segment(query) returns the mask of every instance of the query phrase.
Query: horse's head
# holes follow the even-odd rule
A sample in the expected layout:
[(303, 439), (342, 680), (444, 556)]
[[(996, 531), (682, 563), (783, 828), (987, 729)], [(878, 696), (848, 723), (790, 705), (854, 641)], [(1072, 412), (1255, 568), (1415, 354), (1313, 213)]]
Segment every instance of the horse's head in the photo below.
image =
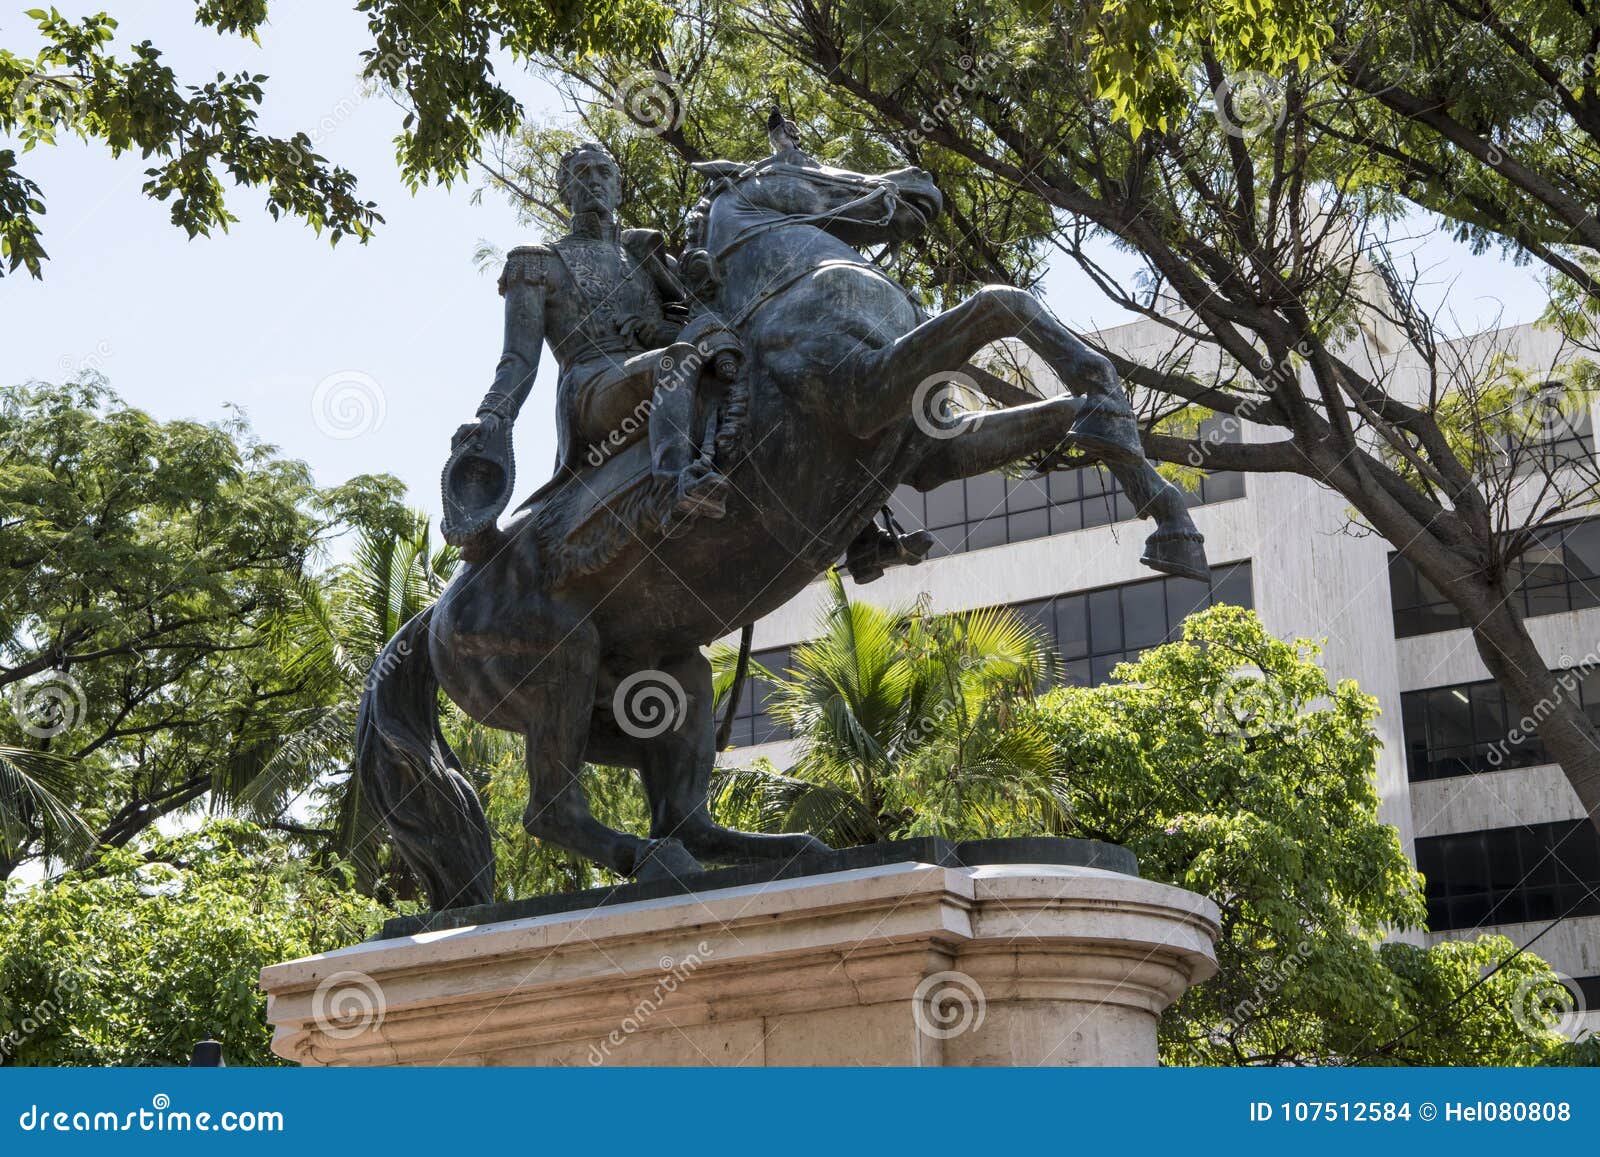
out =
[[(900, 241), (923, 231), (942, 208), (942, 196), (928, 173), (912, 166), (876, 175), (821, 164), (796, 148), (788, 148), (752, 165), (718, 161), (694, 164), (695, 169), (715, 182), (719, 192), (713, 195), (747, 226), (749, 218), (757, 216), (812, 224), (854, 247)], [(713, 250), (732, 242), (733, 236), (708, 239)]]

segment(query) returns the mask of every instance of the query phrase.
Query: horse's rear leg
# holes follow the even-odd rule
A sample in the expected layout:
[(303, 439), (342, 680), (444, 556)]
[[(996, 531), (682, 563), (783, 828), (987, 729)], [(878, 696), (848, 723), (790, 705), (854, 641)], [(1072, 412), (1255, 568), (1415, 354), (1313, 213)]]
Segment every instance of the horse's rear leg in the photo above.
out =
[(680, 725), (640, 744), (638, 764), (651, 811), (653, 837), (678, 839), (696, 857), (717, 863), (741, 863), (788, 859), (804, 854), (829, 852), (828, 846), (808, 834), (769, 834), (742, 832), (715, 824), (707, 803), (715, 756), (715, 721), (711, 666), (696, 648), (663, 664), (661, 671), (684, 691), (684, 713)]
[(608, 867), (618, 874), (643, 880), (691, 874), (701, 867), (676, 841), (644, 839), (606, 827), (592, 815), (581, 777), (593, 709), (599, 662), (597, 633), (584, 625), (573, 630), (557, 649), (538, 659), (536, 671), (517, 682), (517, 693), (528, 703), (526, 735), (530, 799), (522, 821), (529, 834)]

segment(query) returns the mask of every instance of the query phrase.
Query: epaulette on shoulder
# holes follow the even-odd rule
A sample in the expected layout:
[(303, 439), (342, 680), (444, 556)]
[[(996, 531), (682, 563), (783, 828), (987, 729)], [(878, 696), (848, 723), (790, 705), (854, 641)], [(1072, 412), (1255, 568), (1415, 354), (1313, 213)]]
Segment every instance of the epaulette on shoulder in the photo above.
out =
[(499, 292), (503, 295), (511, 285), (520, 282), (541, 286), (545, 283), (545, 261), (554, 255), (554, 250), (547, 244), (537, 243), (515, 247), (509, 251), (499, 282)]

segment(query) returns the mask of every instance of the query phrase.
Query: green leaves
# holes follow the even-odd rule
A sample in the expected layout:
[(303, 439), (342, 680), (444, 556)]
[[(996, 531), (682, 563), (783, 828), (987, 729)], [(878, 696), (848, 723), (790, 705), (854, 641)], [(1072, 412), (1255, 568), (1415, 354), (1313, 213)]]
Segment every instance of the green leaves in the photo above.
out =
[(893, 612), (849, 599), (836, 580), (816, 641), (794, 650), (793, 670), (778, 676), (777, 713), (795, 726), (799, 758), (786, 774), (762, 764), (721, 774), (714, 803), (720, 819), (767, 831), (812, 831), (841, 846), (922, 833), (962, 838), (1051, 834), (1112, 840), (1135, 851), (1143, 875), (1210, 896), (1222, 912), (1218, 976), (1187, 993), (1162, 1019), (1162, 1057), (1168, 1064), (1547, 1063), (1568, 1057), (1565, 1043), (1528, 1013), (1526, 992), (1551, 982), (1547, 965), (1496, 937), (1424, 948), (1383, 940), (1425, 922), (1421, 882), (1401, 849), (1397, 833), (1377, 819), (1375, 702), (1349, 681), (1330, 686), (1313, 642), (1275, 640), (1251, 611), (1220, 605), (1186, 619), (1182, 640), (1151, 649), (1100, 688), (1058, 688), (1035, 700), (1034, 691), (1050, 668), (1043, 643), (1011, 614), (991, 611), (937, 619), (915, 607)]
[(7, 1043), (0, 1065), (185, 1065), (194, 1042), (215, 1035), (231, 1065), (283, 1064), (270, 1051), (271, 1033), (257, 981), (262, 966), (356, 943), (371, 933), (390, 912), (345, 888), (339, 875), (309, 867), (286, 840), (240, 824), (213, 824), (180, 838), (155, 841), (145, 852), (109, 851), (91, 871), (71, 874), (44, 888), (9, 887), (0, 908), (0, 1040)]
[(0, 688), (9, 708), (0, 714), (0, 745), (19, 750), (0, 761), (0, 875), (41, 856), (53, 870), (74, 865), (94, 844), (124, 845), (161, 817), (205, 807), (242, 810), (270, 820), (329, 768), (329, 756), (284, 750), (328, 705), (329, 687), (278, 647), (273, 623), (293, 607), (303, 584), (320, 581), (309, 567), (327, 535), (343, 530), (352, 514), (381, 518), (394, 484), (359, 478), (330, 493), (317, 489), (303, 464), (279, 458), (238, 423), (160, 422), (123, 404), (96, 378), (65, 385), (36, 384), (0, 390), (0, 515), (7, 546), (0, 568)]
[[(171, 222), (191, 237), (207, 236), (237, 220), (227, 207), (225, 182), (265, 190), (269, 215), (297, 217), (334, 243), (348, 236), (365, 242), (383, 219), (374, 203), (359, 199), (354, 175), (325, 159), (305, 131), (281, 137), (259, 132), (257, 121), (268, 77), (243, 72), (199, 84), (183, 84), (148, 40), (114, 52), (116, 21), (103, 11), (74, 21), (53, 8), (28, 12), (45, 44), (31, 59), (0, 50), (0, 132), (19, 138), (23, 154), (68, 132), (103, 145), (116, 157), (131, 150), (150, 161), (143, 193), (171, 205)], [(488, 137), (509, 133), (520, 123), (522, 108), (494, 76), (493, 57), (501, 51), (524, 60), (537, 53), (644, 52), (664, 36), (666, 8), (654, 0), (610, 0), (604, 3), (495, 3), (464, 5), (447, 0), (361, 0), (356, 9), (366, 15), (374, 46), (362, 53), (362, 76), (371, 84), (388, 89), (413, 110), (395, 144), (402, 175), (412, 187), (436, 179), (448, 184), (463, 175)], [(45, 257), (38, 218), (45, 213), (43, 191), (18, 168), (10, 150), (0, 153), (0, 258), (9, 272), (22, 268), (39, 278)], [(268, 17), (268, 0), (196, 0), (196, 23), (254, 40)]]

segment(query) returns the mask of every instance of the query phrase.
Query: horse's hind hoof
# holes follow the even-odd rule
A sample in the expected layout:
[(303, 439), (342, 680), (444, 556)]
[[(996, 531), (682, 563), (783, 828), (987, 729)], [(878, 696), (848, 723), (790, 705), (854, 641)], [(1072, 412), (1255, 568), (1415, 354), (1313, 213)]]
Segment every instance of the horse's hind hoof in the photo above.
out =
[(679, 840), (671, 837), (651, 841), (634, 867), (632, 877), (638, 882), (679, 879), (704, 871), (703, 866), (693, 857)]
[(1144, 565), (1162, 573), (1204, 582), (1209, 581), (1211, 572), (1204, 550), (1204, 537), (1198, 531), (1157, 532), (1146, 539), (1146, 548), (1141, 560)]

